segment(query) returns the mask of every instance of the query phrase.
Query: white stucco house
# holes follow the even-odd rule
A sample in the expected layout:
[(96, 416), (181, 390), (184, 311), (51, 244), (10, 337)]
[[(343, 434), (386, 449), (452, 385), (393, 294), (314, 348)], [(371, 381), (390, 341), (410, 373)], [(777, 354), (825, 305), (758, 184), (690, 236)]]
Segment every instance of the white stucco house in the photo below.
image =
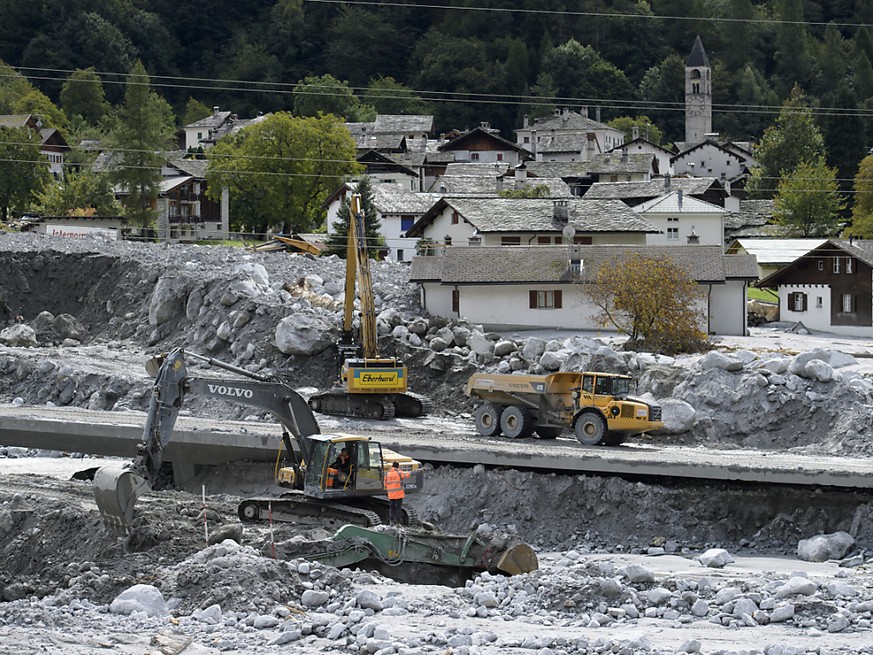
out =
[(687, 196), (679, 189), (635, 206), (633, 210), (657, 228), (658, 232), (648, 236), (647, 243), (651, 245), (676, 245), (681, 244), (722, 245), (724, 241), (724, 217), (729, 213), (724, 208)]
[(446, 196), (437, 201), (406, 234), (410, 237), (420, 238), (438, 247), (517, 246), (564, 244), (645, 244), (648, 235), (657, 229), (619, 200), (590, 201), (575, 197), (554, 199), (513, 199), (494, 197), (458, 197)]
[(702, 288), (701, 300), (705, 323), (700, 328), (709, 334), (742, 335), (747, 333), (746, 293), (748, 285), (756, 280), (757, 272), (754, 257), (746, 255), (725, 255), (720, 246), (553, 246), (446, 248), (435, 256), (420, 256), (413, 259), (410, 280), (421, 285), (421, 304), (430, 314), (482, 324), (487, 329), (516, 329), (549, 328), (595, 330), (600, 329), (591, 317), (599, 312), (584, 293), (585, 279), (606, 263), (638, 252), (655, 257), (669, 257), (687, 270)]

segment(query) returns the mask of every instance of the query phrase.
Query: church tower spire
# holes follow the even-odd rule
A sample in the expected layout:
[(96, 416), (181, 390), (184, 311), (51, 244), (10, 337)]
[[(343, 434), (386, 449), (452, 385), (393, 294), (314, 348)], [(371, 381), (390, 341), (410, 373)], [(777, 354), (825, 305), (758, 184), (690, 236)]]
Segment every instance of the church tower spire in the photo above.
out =
[(690, 145), (701, 143), (705, 140), (706, 135), (712, 131), (712, 103), (711, 66), (698, 34), (695, 39), (691, 52), (686, 62), (685, 71), (685, 141)]

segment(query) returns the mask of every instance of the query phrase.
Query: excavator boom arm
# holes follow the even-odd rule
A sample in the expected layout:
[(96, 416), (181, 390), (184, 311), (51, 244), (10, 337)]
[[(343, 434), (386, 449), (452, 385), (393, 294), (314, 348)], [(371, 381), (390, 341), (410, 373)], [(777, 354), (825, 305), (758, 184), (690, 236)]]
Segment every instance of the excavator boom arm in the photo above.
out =
[[(165, 449), (171, 439), (174, 426), (186, 394), (195, 393), (239, 404), (261, 408), (271, 413), (295, 439), (288, 446), (296, 445), (303, 460), (308, 462), (315, 444), (307, 437), (321, 432), (307, 401), (281, 381), (270, 381), (264, 376), (252, 373), (190, 352), (190, 356), (253, 378), (253, 380), (194, 378), (188, 377), (184, 350), (178, 349), (160, 358), (148, 414), (137, 456), (132, 462), (121, 466), (106, 466), (98, 470), (94, 477), (95, 498), (105, 523), (110, 527), (126, 531), (132, 519), (134, 505), (139, 496), (154, 487), (158, 479)], [(150, 371), (156, 367), (153, 359)]]

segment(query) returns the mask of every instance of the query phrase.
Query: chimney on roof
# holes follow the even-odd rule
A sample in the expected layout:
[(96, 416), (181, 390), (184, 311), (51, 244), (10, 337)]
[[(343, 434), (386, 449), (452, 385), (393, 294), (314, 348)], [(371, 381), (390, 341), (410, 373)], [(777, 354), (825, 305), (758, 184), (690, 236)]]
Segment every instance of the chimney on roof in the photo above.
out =
[(683, 191), (684, 190), (681, 189), (677, 190), (677, 201), (679, 209), (681, 210), (683, 206)]
[(561, 110), (559, 108), (555, 108), (554, 111), (554, 117), (556, 118), (560, 116), (560, 114)]
[(687, 243), (690, 245), (695, 245), (699, 244), (699, 235), (697, 235), (694, 229), (694, 226), (692, 225), (691, 231), (687, 237)]
[(671, 185), (671, 176), (667, 173), (664, 177), (664, 187), (665, 189), (669, 189)]
[(600, 123), (601, 121), (601, 108), (598, 106), (596, 109), (596, 122)]
[(530, 151), (533, 156), (534, 161), (538, 160), (537, 159), (537, 154), (538, 138), (536, 129), (532, 129), (530, 133)]
[(581, 115), (586, 119), (590, 118), (589, 117), (588, 107), (586, 106), (582, 106), (580, 110)]
[(213, 109), (213, 116), (218, 116), (219, 112), (220, 114), (220, 110), (219, 106), (214, 106)]
[(640, 137), (639, 126), (633, 126), (632, 129), (632, 139), (635, 140), (639, 138)]
[(529, 126), (529, 115), (524, 113), (523, 118), (523, 128), (528, 128)]
[(553, 203), (553, 219), (560, 224), (566, 225), (569, 220), (569, 208), (568, 201), (564, 200), (555, 200)]
[(522, 188), (525, 186), (527, 179), (527, 174), (526, 169), (520, 168), (515, 170), (515, 188), (518, 189)]

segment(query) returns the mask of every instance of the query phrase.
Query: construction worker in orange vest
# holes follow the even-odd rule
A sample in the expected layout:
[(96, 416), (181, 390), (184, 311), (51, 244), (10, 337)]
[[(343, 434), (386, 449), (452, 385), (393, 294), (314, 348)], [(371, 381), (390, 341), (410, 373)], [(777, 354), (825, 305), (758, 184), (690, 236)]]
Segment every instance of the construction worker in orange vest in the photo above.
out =
[(391, 468), (385, 477), (385, 486), (389, 502), (389, 518), (391, 526), (397, 526), (402, 525), (402, 505), (405, 494), (403, 487), (402, 480), (409, 478), (411, 474), (400, 470), (398, 462), (394, 462)]

